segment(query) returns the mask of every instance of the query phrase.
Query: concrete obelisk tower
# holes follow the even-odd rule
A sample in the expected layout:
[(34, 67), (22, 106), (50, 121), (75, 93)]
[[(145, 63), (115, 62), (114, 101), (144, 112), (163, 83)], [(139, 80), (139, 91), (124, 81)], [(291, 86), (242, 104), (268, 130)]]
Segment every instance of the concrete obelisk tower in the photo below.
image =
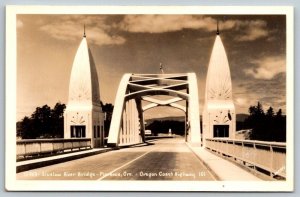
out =
[(97, 72), (93, 58), (90, 50), (88, 46), (84, 27), (84, 34), (81, 42), (77, 50), (73, 63), (70, 80), (69, 87), (69, 96), (67, 105), (66, 109), (64, 113), (64, 138), (90, 138), (92, 147), (99, 147), (103, 146), (104, 132), (104, 115), (101, 108), (100, 101), (99, 85), (98, 80)]
[(217, 26), (217, 33), (209, 63), (206, 82), (205, 101), (203, 113), (203, 142), (205, 145), (205, 138), (215, 138), (217, 137), (221, 138), (235, 138), (236, 122), (235, 106), (234, 105), (232, 95), (232, 87), (230, 71), (229, 65), (225, 49), (221, 40), (219, 33), (219, 29)]

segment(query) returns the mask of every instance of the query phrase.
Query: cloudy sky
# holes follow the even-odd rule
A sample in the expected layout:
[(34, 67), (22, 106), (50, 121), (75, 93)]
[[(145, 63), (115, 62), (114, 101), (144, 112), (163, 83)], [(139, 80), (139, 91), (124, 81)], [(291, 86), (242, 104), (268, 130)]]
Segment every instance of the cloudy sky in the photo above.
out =
[(17, 120), (21, 119), (26, 115), (31, 115), (35, 108), (47, 104), (52, 107), (57, 102), (67, 103), (69, 79), (72, 65), (75, 54), (83, 35), (83, 25), (86, 25), (87, 39), (95, 61), (99, 78), (101, 100), (106, 103), (113, 103), (119, 82), (124, 73), (159, 73), (159, 63), (163, 63), (165, 73), (174, 73), (195, 72), (198, 80), (200, 111), (201, 113), (204, 103), (204, 91), (207, 69), (215, 37), (217, 18), (220, 22), (221, 38), (226, 50), (231, 71), (233, 90), (233, 96), (236, 108), (236, 113), (248, 113), (249, 105), (255, 105), (259, 100), (266, 110), (271, 105), (276, 111), (281, 107), (285, 113), (286, 103), (285, 97), (286, 83), (286, 24), (284, 15), (254, 15), (248, 16), (226, 15), (17, 15)]

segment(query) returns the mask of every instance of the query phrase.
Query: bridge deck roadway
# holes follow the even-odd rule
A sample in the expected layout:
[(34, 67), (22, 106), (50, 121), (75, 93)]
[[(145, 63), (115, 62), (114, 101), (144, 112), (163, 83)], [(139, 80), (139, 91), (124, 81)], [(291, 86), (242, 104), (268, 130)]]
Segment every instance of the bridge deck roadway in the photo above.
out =
[(171, 138), (167, 139), (152, 140), (150, 145), (131, 148), (126, 148), (80, 159), (28, 171), (17, 174), (17, 179), (22, 180), (192, 180), (216, 180), (212, 173), (203, 164), (201, 160), (194, 154), (184, 142), (184, 138)]

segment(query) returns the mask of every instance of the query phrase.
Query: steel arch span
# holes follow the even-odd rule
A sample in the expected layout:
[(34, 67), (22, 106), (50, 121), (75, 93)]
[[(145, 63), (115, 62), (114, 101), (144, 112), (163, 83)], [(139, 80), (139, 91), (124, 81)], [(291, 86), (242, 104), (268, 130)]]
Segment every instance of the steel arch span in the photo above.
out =
[[(185, 113), (185, 138), (187, 142), (195, 144), (201, 145), (200, 119), (199, 112), (199, 106), (197, 82), (195, 73), (171, 74), (130, 74), (128, 73), (123, 75), (116, 96), (108, 139), (108, 146), (127, 146), (145, 142), (145, 136), (144, 113), (146, 110), (160, 106), (169, 106), (180, 110)], [(166, 95), (171, 98), (164, 100), (153, 97), (158, 95)], [(180, 101), (184, 101), (186, 105), (179, 104)]]

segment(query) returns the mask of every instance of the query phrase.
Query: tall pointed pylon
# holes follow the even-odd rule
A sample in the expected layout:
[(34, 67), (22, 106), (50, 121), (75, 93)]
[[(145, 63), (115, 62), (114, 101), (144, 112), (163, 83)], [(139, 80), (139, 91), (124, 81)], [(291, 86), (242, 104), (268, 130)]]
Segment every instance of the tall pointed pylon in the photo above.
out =
[(221, 39), (219, 30), (219, 26), (217, 24), (217, 33), (211, 55), (209, 63), (206, 81), (205, 97), (205, 101), (203, 113), (203, 143), (205, 144), (207, 138), (221, 137), (228, 138), (235, 138), (236, 117), (235, 113), (235, 109), (232, 97), (232, 86), (230, 70), (227, 56), (226, 51), (223, 44)]
[(83, 37), (86, 37), (85, 24), (84, 25), (84, 32)]
[(94, 62), (93, 57), (88, 46), (86, 37), (83, 37), (81, 42), (76, 53), (73, 63), (69, 87), (69, 103), (73, 105), (81, 105), (86, 104), (92, 105), (93, 103), (97, 106), (100, 102), (100, 98), (98, 78), (96, 67)]
[(88, 45), (85, 32), (85, 25), (84, 27), (84, 34), (80, 44), (78, 48), (73, 62), (69, 86), (69, 96), (67, 105), (66, 109), (64, 113), (64, 138), (91, 138), (91, 147), (99, 147), (103, 146), (104, 138), (104, 115), (101, 108), (100, 102), (100, 98), (98, 78), (97, 72), (93, 57)]
[(206, 83), (206, 88), (205, 97), (206, 101), (213, 100), (231, 100), (232, 98), (232, 87), (230, 70), (228, 61), (225, 49), (219, 35), (217, 35), (214, 44), (208, 68)]

